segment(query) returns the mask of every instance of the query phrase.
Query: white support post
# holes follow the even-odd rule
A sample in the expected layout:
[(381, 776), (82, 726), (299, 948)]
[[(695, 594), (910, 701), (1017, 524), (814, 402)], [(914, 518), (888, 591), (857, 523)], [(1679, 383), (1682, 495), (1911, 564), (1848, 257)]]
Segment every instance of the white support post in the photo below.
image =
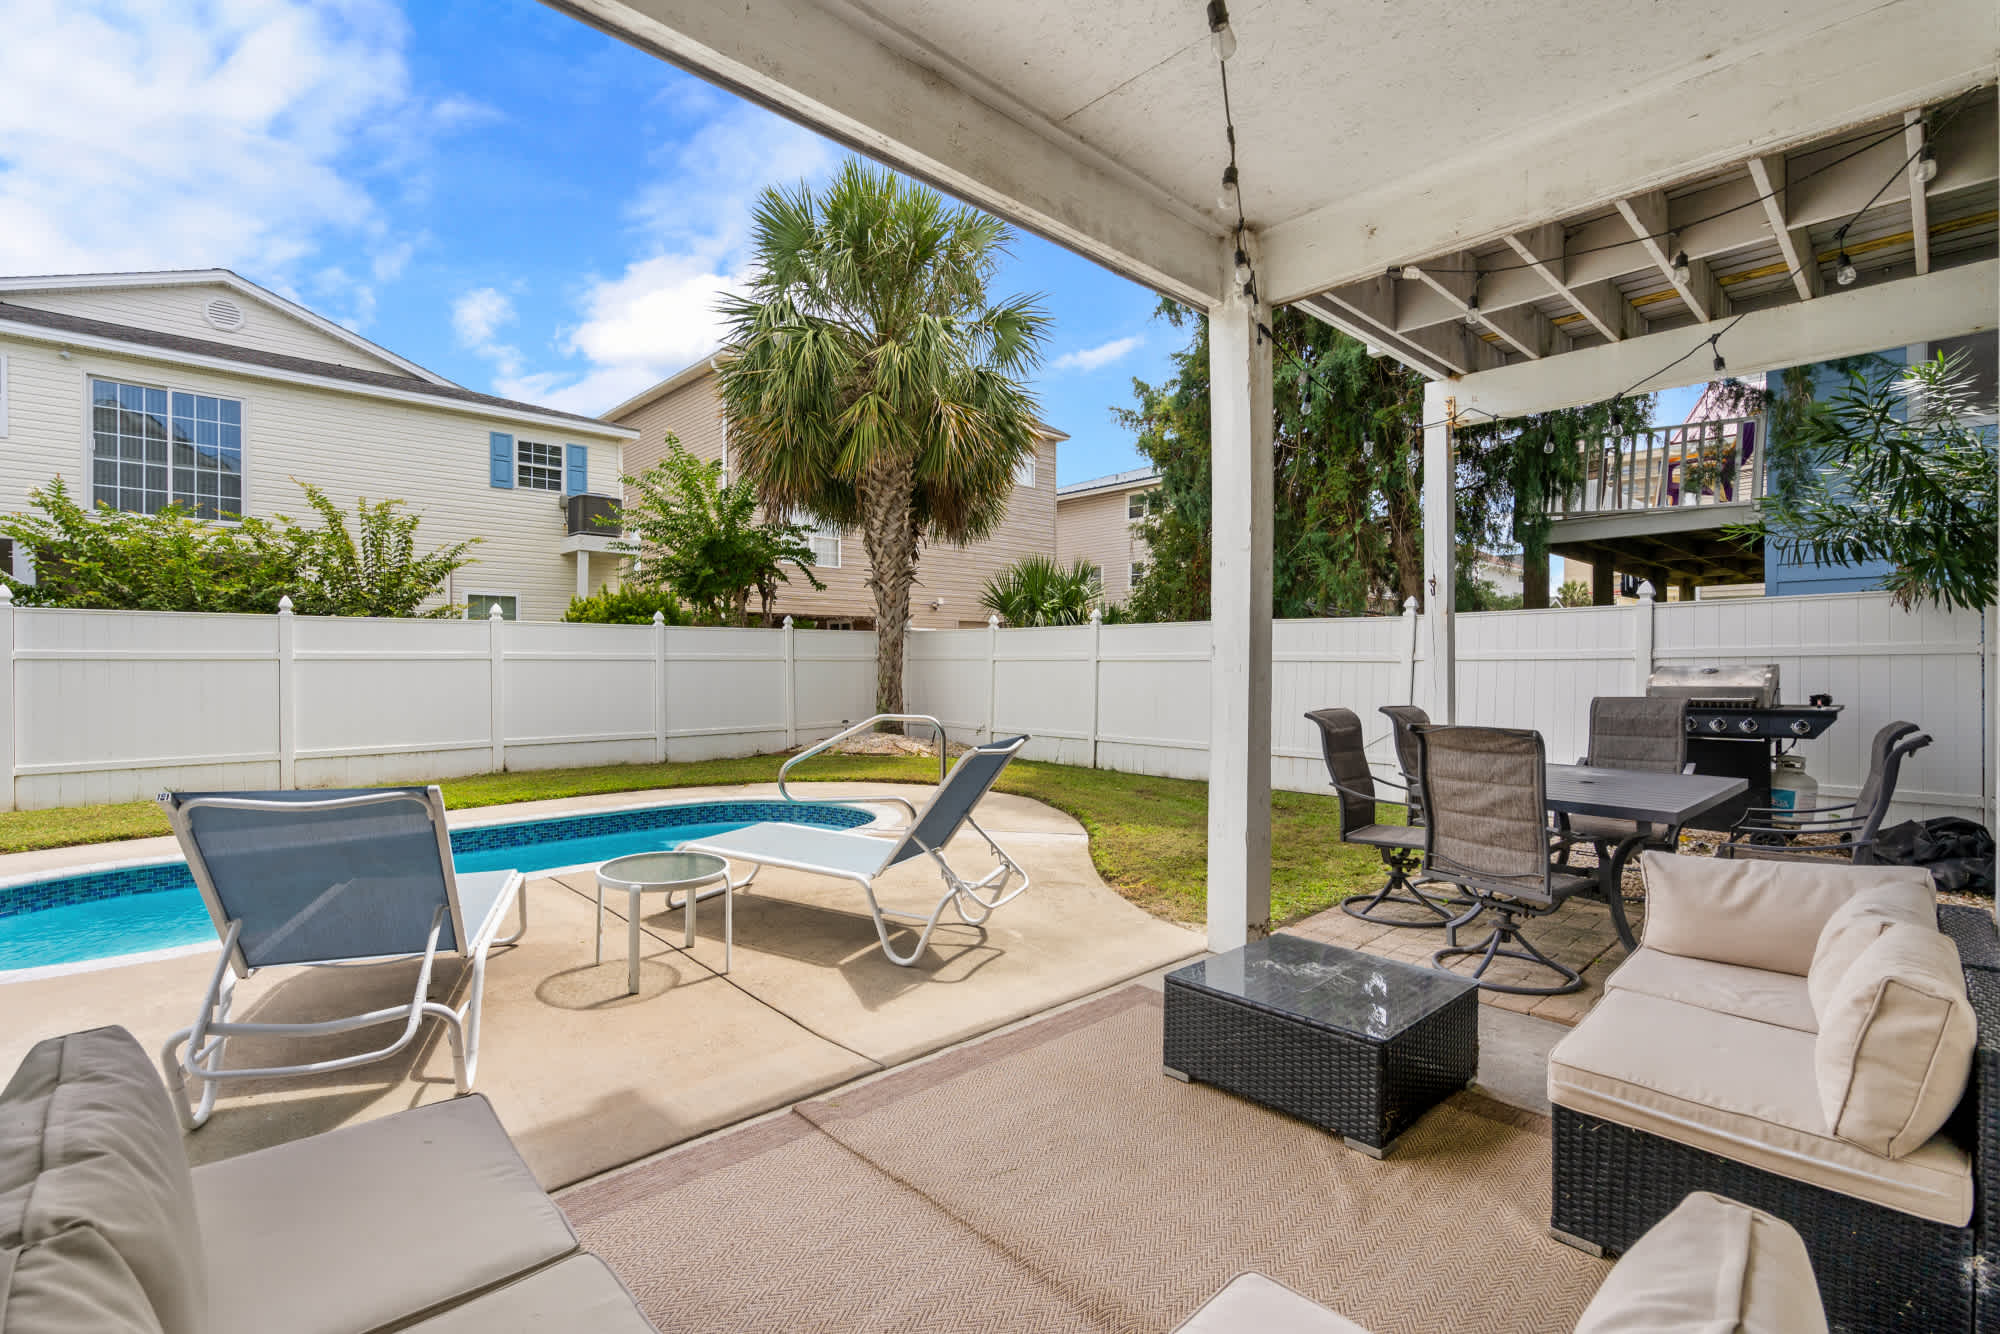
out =
[[(1212, 500), (1211, 624), (1212, 644), (1207, 872), (1207, 928), (1209, 949), (1222, 953), (1269, 934), (1270, 917), (1272, 724), (1273, 415), (1272, 342), (1261, 331), (1269, 316), (1261, 302), (1232, 286), (1229, 295), (1210, 309)], [(1245, 236), (1245, 246), (1256, 260), (1255, 238)], [(1226, 273), (1233, 257), (1221, 254)]]
[(1101, 607), (1093, 607), (1090, 618), (1091, 633), (1089, 741), (1088, 746), (1089, 766), (1094, 769), (1098, 767), (1101, 696), (1102, 628), (1103, 612)]
[(1638, 696), (1645, 693), (1648, 680), (1654, 669), (1655, 621), (1657, 591), (1649, 581), (1642, 581), (1638, 588), (1638, 601), (1633, 609), (1634, 621), (1633, 652), (1632, 663), (1634, 672), (1631, 693)]
[(656, 610), (652, 618), (654, 667), (652, 679), (654, 742), (654, 761), (663, 765), (668, 759), (667, 667), (667, 636), (663, 613)]
[(1420, 624), (1418, 600), (1413, 596), (1405, 599), (1403, 610), (1404, 629), (1402, 659), (1402, 681), (1406, 702), (1414, 704), (1417, 699), (1416, 663)]
[(495, 601), (488, 613), (490, 674), (489, 679), (489, 722), (491, 746), (491, 772), (504, 772), (506, 755), (505, 738), (503, 617), (500, 603)]
[(1423, 453), (1424, 617), (1427, 634), (1424, 702), (1434, 722), (1456, 722), (1455, 639), (1454, 612), (1455, 582), (1455, 487), (1453, 446), (1449, 421), (1457, 405), (1440, 380), (1425, 384), (1423, 401), (1424, 441)]
[(579, 598), (588, 598), (590, 594), (590, 553), (586, 550), (580, 549), (575, 552), (576, 567), (575, 586), (575, 595)]
[(784, 678), (786, 747), (788, 751), (798, 747), (797, 686), (794, 618), (788, 614), (783, 621)]
[(278, 607), (276, 643), (279, 787), (288, 790), (295, 787), (296, 734), (295, 617), (293, 600), (287, 595), (282, 596)]
[(13, 595), (9, 587), (0, 584), (0, 809), (12, 810), (17, 808), (15, 723), (16, 703), (16, 650)]
[(988, 664), (986, 700), (985, 739), (990, 740), (996, 736), (998, 637), (1000, 618), (997, 613), (991, 613), (988, 622)]

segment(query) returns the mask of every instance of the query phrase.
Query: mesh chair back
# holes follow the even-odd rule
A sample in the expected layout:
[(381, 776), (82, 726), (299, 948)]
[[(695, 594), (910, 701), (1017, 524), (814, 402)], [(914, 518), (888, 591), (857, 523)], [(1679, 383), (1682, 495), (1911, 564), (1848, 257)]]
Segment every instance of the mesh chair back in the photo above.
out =
[(1899, 779), (1901, 763), (1911, 754), (1931, 744), (1932, 738), (1926, 734), (1907, 735), (1915, 730), (1914, 724), (1892, 723), (1877, 733), (1876, 744), (1880, 752), (1857, 796), (1852, 816), (1862, 822), (1862, 828), (1853, 836), (1856, 842), (1866, 847), (1877, 835), (1892, 801)]
[(1591, 705), (1588, 764), (1601, 767), (1662, 772), (1680, 772), (1686, 763), (1687, 737), (1686, 729), (1687, 699), (1660, 697), (1596, 697)]
[(1426, 872), (1440, 880), (1538, 903), (1554, 902), (1550, 886), (1551, 851), (1546, 812), (1544, 743), (1539, 733), (1525, 730), (1433, 725), (1415, 728), (1421, 743), (1420, 775), (1427, 815), (1424, 864)]
[(1305, 716), (1319, 727), (1324, 759), (1338, 794), (1341, 836), (1344, 840), (1352, 830), (1378, 823), (1374, 783), (1366, 758), (1362, 724), (1354, 712), (1343, 707), (1308, 711)]
[(242, 965), (256, 967), (423, 953), (438, 906), (449, 908), (439, 938), (439, 951), (458, 951), (463, 937), (438, 788), (163, 794), (161, 804), (166, 807), (220, 935), (231, 920), (242, 922), (238, 942)]
[(1028, 738), (1022, 735), (983, 743), (963, 754), (913, 823), (911, 829), (886, 865), (893, 865), (925, 853), (930, 849), (944, 849)]
[(1409, 820), (1412, 825), (1422, 823), (1419, 765), (1419, 742), (1412, 728), (1430, 724), (1426, 710), (1413, 705), (1383, 705), (1379, 711), (1390, 718), (1393, 726), (1394, 744), (1400, 770), (1409, 793)]

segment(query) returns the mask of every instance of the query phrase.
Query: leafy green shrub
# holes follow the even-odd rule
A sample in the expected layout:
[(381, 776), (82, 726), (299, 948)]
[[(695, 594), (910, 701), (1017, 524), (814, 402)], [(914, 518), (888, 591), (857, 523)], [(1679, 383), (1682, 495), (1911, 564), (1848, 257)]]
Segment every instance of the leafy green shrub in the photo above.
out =
[(665, 624), (679, 626), (691, 623), (687, 611), (671, 592), (663, 588), (625, 585), (617, 588), (603, 588), (587, 597), (573, 597), (563, 618), (567, 622), (610, 624), (650, 624), (656, 612), (660, 613)]
[(1048, 555), (1034, 554), (1022, 558), (985, 583), (980, 605), (998, 614), (1011, 626), (1060, 626), (1085, 624), (1102, 593), (1100, 573), (1095, 565), (1080, 558), (1067, 568)]

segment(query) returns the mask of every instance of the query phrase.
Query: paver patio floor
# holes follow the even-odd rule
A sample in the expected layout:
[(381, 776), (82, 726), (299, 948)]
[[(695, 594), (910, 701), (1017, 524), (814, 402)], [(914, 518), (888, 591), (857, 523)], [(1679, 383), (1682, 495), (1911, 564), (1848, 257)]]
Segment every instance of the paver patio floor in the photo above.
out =
[[(682, 951), (682, 914), (647, 898), (639, 994), (627, 996), (623, 900), (608, 901), (604, 962), (592, 965), (594, 882), (590, 871), (533, 879), (526, 888), (531, 928), (520, 946), (495, 949), (489, 963), (477, 1088), (488, 1095), (545, 1187), (560, 1186), (1200, 953), (1201, 935), (1141, 912), (1101, 883), (1090, 861), (1085, 832), (1069, 817), (1028, 799), (993, 793), (980, 807), (980, 822), (1034, 876), (1034, 886), (975, 931), (946, 916), (917, 967), (899, 969), (884, 958), (859, 891), (832, 881), (768, 870), (736, 902), (734, 969), (723, 977), (720, 902), (702, 904), (695, 947)], [(392, 1060), (308, 1079), (226, 1088), (211, 1122), (187, 1141), (195, 1161), (207, 1161), (453, 1095), (450, 1052), (435, 1024), (423, 1040)], [(216, 957), (203, 952), (0, 985), (0, 1069), (12, 1069), (35, 1040), (108, 1023), (126, 1026), (152, 1051), (191, 1019)], [(408, 998), (414, 964), (367, 969), (290, 970), (254, 977), (240, 988), (236, 1017), (272, 1021), (353, 1013)], [(775, 795), (762, 786), (624, 794), (469, 811), (455, 826), (645, 804)], [(0, 859), (0, 875), (147, 855), (163, 840)], [(940, 892), (936, 875), (912, 861), (883, 880), (884, 905), (928, 910)], [(231, 1047), (230, 1065), (300, 1058), (297, 1050), (241, 1041)], [(992, 860), (976, 836), (963, 836), (949, 850), (955, 864), (984, 871)], [(381, 1043), (384, 1029), (324, 1041), (322, 1056)], [(807, 784), (801, 795), (863, 796), (881, 785)], [(467, 980), (454, 965), (433, 976), (433, 994), (460, 993)]]

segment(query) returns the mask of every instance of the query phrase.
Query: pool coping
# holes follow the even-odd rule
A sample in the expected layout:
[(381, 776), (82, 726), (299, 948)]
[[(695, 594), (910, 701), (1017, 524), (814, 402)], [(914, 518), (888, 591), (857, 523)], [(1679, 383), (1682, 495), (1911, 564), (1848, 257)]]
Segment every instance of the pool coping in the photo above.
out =
[[(644, 789), (469, 808), (461, 812), (445, 811), (449, 831), (684, 805), (714, 804), (725, 801), (784, 801), (774, 782), (745, 785)], [(0, 855), (0, 890), (35, 881), (186, 862), (173, 836), (168, 835)], [(207, 941), (89, 959), (0, 971), (0, 986), (217, 951), (220, 940)], [(901, 812), (888, 802), (869, 803), (867, 793), (888, 788), (927, 790), (930, 784), (797, 784), (805, 793), (797, 804), (858, 804), (874, 816), (869, 822), (852, 827), (854, 832), (878, 831), (894, 825)], [(80, 854), (145, 844), (145, 850), (117, 860), (72, 862), (50, 854)], [(587, 862), (574, 865), (539, 869), (525, 876), (530, 881), (595, 869), (599, 862)], [(814, 788), (861, 788), (855, 793), (824, 792), (816, 803), (808, 793)], [(31, 860), (45, 863), (33, 868), (15, 869), (9, 864)], [(666, 793), (673, 799), (656, 799)]]

